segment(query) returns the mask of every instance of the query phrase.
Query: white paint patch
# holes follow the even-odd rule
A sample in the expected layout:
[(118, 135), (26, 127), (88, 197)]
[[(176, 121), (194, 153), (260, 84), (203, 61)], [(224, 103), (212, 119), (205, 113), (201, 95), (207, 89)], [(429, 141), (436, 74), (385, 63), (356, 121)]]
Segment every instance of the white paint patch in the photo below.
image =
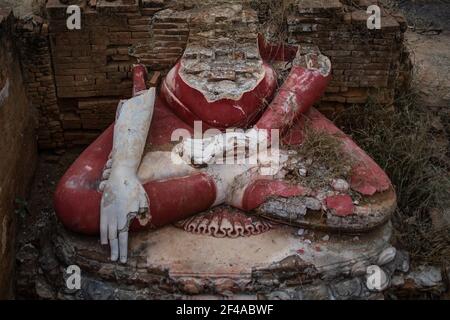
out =
[[(81, 172), (83, 173), (76, 176), (72, 176), (65, 184), (66, 188), (73, 189), (77, 189), (86, 185), (87, 185), (87, 180), (86, 175), (88, 175), (89, 171), (90, 170), (85, 170)], [(84, 167), (87, 169), (88, 166)]]
[(7, 79), (5, 85), (0, 91), (0, 107), (5, 103), (9, 96), (9, 90), (10, 84), (9, 79)]
[(65, 187), (69, 189), (77, 189), (79, 187), (79, 183), (73, 179), (71, 179), (66, 182)]

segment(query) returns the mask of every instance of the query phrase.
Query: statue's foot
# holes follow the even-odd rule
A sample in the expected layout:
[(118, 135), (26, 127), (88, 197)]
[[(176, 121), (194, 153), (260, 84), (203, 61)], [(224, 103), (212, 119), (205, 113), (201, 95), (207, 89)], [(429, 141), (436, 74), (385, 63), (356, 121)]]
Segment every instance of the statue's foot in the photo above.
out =
[(381, 194), (378, 194), (372, 197), (368, 197), (362, 200), (353, 200), (350, 195), (338, 195), (327, 197), (321, 201), (315, 197), (292, 197), (288, 198), (280, 197), (272, 198), (267, 201), (256, 210), (257, 214), (263, 217), (276, 222), (293, 226), (333, 231), (338, 231), (350, 233), (357, 233), (366, 232), (376, 228), (386, 223), (389, 219), (396, 205), (396, 199), (394, 191), (391, 189)]
[(295, 137), (297, 131), (302, 134), (299, 139), (287, 140), (289, 147), (289, 159), (282, 168), (285, 173), (284, 181), (293, 185), (301, 186), (307, 193), (286, 196), (272, 196), (267, 198), (255, 209), (260, 215), (271, 220), (295, 226), (356, 233), (365, 232), (380, 226), (387, 222), (396, 207), (396, 195), (389, 179), (384, 171), (362, 150), (347, 136), (315, 109), (311, 109), (307, 116), (310, 126), (309, 131), (305, 131), (300, 122), (290, 131), (290, 137)]

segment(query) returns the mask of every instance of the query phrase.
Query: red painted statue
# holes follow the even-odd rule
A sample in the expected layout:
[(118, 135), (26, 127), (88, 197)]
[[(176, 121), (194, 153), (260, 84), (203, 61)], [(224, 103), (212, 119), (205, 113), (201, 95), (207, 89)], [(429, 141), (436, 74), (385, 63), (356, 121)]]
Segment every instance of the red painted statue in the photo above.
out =
[[(127, 262), (128, 232), (165, 226), (217, 207), (230, 212), (254, 214), (282, 223), (298, 226), (357, 233), (372, 229), (386, 222), (395, 204), (395, 197), (388, 177), (355, 143), (312, 107), (322, 96), (331, 78), (331, 65), (329, 59), (315, 51), (284, 45), (274, 46), (255, 36), (239, 41), (219, 37), (203, 36), (207, 39), (192, 37), (181, 59), (167, 75), (158, 89), (146, 89), (146, 67), (139, 65), (133, 67), (133, 98), (119, 105), (116, 122), (88, 147), (62, 178), (55, 194), (55, 207), (58, 218), (69, 230), (90, 235), (100, 234), (102, 244), (111, 244), (111, 260)], [(341, 142), (342, 152), (352, 158), (348, 179), (334, 179), (315, 187), (288, 178), (289, 166), (310, 160), (301, 158), (295, 150), (301, 149), (305, 136), (306, 120), (314, 131), (331, 135)], [(280, 62), (290, 65), (290, 72), (279, 87), (279, 75), (272, 65)], [(244, 161), (223, 161), (222, 155), (239, 150)], [(202, 140), (194, 135), (194, 128), (201, 124)], [(241, 128), (226, 135), (225, 129)]]

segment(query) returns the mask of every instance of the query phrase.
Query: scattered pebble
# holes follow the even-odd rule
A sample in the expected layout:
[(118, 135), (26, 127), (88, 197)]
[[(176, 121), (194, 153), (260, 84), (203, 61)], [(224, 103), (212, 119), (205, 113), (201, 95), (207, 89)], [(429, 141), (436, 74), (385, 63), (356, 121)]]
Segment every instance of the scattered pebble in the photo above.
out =
[(361, 239), (357, 236), (356, 235), (353, 239), (353, 241), (358, 241)]
[(302, 168), (298, 169), (298, 174), (303, 177), (306, 177), (307, 175), (307, 169), (305, 168)]
[(305, 199), (305, 204), (308, 209), (312, 210), (317, 211), (321, 210), (322, 206), (322, 203), (318, 200), (314, 198), (308, 198), (310, 197), (306, 198)]
[(310, 240), (306, 239), (305, 241), (304, 239), (304, 243), (305, 243), (309, 245), (313, 244), (312, 243)]
[(382, 266), (391, 262), (394, 260), (396, 255), (397, 251), (394, 247), (390, 247), (386, 249), (385, 249), (380, 255), (377, 262), (378, 265)]
[(408, 279), (414, 281), (415, 285), (421, 288), (428, 288), (432, 287), (437, 286), (443, 281), (442, 273), (440, 268), (432, 266), (419, 266), (417, 269), (405, 277)]
[(391, 279), (391, 283), (393, 287), (400, 287), (404, 285), (405, 284), (405, 280), (403, 275), (396, 275)]
[(329, 241), (330, 240), (330, 236), (329, 235), (325, 235), (322, 239), (324, 241)]
[(342, 179), (334, 179), (331, 184), (332, 188), (337, 191), (342, 192), (347, 192), (350, 188), (350, 186), (348, 182)]
[(355, 276), (359, 276), (364, 275), (367, 273), (367, 269), (368, 265), (367, 261), (360, 261), (353, 265), (353, 266), (351, 269), (351, 275)]
[(300, 229), (297, 231), (297, 235), (299, 236), (303, 236), (305, 233), (305, 229)]

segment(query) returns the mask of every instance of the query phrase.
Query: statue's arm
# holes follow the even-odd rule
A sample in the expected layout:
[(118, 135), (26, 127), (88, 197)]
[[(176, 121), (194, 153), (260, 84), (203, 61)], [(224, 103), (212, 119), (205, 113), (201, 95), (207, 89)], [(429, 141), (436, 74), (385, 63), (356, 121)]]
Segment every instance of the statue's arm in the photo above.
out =
[(114, 135), (112, 155), (112, 170), (118, 170), (120, 169), (132, 171), (135, 175), (142, 159), (142, 158), (154, 110), (155, 94), (155, 88), (152, 88), (142, 94), (127, 101), (122, 105), (114, 127)]
[(141, 161), (153, 114), (156, 93), (154, 87), (124, 102), (121, 107), (120, 113), (115, 123), (110, 175), (104, 187), (101, 205), (100, 231), (102, 244), (110, 244), (111, 250), (111, 260), (116, 262), (119, 258), (124, 264), (127, 260), (128, 236), (128, 229), (131, 222), (137, 217), (144, 225), (150, 218), (148, 197), (137, 175), (138, 168)]

